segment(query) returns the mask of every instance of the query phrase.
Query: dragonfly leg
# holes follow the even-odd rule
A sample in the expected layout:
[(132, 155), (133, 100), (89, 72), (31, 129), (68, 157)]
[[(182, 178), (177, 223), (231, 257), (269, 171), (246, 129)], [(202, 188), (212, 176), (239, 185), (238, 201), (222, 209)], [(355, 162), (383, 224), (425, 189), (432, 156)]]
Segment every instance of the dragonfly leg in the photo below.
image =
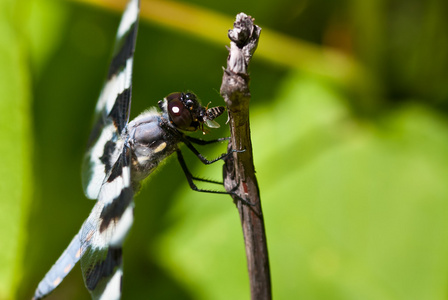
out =
[(205, 165), (211, 164), (217, 161), (225, 159), (231, 155), (235, 152), (240, 153), (246, 151), (244, 150), (232, 150), (228, 152), (223, 154), (216, 158), (212, 160), (209, 160), (202, 155), (192, 144), (188, 138), (186, 138), (182, 140), (188, 148), (199, 158), (202, 163), (207, 164)]
[(206, 145), (214, 143), (223, 142), (221, 141), (226, 141), (230, 140), (230, 137), (225, 137), (212, 140), (204, 140), (197, 138), (192, 137), (190, 136), (186, 136), (186, 139), (192, 143), (194, 143), (200, 145)]
[[(194, 180), (212, 183), (218, 184), (222, 184), (221, 182), (199, 178), (192, 175), (187, 166), (182, 154), (180, 150), (176, 151), (178, 159), (178, 160), (183, 170), (190, 187), (194, 191), (207, 193), (220, 194), (233, 195), (245, 204), (250, 206), (254, 206), (255, 204), (248, 201), (244, 199), (239, 196), (234, 192), (221, 191), (202, 189), (198, 188), (194, 182)], [(230, 152), (230, 154), (232, 153), (234, 152)]]

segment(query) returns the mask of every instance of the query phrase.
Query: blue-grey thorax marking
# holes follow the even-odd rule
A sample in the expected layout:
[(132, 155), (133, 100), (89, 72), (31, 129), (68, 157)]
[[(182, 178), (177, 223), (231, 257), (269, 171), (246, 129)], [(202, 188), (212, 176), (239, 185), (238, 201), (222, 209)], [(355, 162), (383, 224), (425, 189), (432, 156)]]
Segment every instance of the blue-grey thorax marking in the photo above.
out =
[[(124, 139), (126, 144), (131, 150), (132, 167), (131, 172), (131, 176), (134, 188), (139, 188), (139, 182), (148, 176), (159, 164), (162, 161), (176, 151), (177, 145), (180, 141), (178, 137), (177, 132), (168, 121), (168, 114), (155, 111), (150, 111), (142, 114), (129, 123), (125, 131), (127, 133)], [(164, 128), (171, 128), (174, 130), (167, 130)]]

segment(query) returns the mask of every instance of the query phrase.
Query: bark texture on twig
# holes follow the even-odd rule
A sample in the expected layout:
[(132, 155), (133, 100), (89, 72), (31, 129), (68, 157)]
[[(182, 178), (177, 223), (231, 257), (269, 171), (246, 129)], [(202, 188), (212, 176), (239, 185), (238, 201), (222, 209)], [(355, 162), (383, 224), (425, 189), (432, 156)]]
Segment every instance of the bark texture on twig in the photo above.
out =
[[(231, 138), (228, 149), (245, 150), (235, 154), (224, 162), (224, 184), (227, 191), (236, 194), (233, 198), (238, 208), (241, 220), (245, 243), (251, 293), (251, 299), (262, 300), (271, 299), (271, 287), (269, 265), (266, 238), (258, 185), (256, 180), (250, 134), (249, 113), (250, 92), (249, 87), (249, 76), (247, 71), (249, 63), (258, 43), (261, 28), (255, 25), (251, 17), (241, 13), (236, 17), (233, 30), (229, 30), (228, 36), (231, 41), (227, 63), (227, 67), (224, 71), (220, 92), (226, 102), (229, 116), (229, 123), (231, 134)], [(242, 198), (253, 205), (242, 202)]]

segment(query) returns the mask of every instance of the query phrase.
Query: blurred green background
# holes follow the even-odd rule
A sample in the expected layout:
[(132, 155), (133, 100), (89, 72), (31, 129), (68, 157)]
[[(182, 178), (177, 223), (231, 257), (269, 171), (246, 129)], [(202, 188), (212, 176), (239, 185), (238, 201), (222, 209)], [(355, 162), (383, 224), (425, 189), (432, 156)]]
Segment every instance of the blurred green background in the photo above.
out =
[[(205, 103), (223, 104), (219, 94), (223, 67), (226, 62), (226, 34), (237, 12), (243, 11), (253, 16), (263, 29), (259, 46), (251, 65), (251, 124), (255, 162), (261, 192), (269, 249), (274, 299), (447, 299), (448, 295), (448, 37), (448, 2), (441, 0), (347, 0), (211, 1), (157, 2), (144, 1), (135, 57), (132, 117), (173, 91), (193, 90)], [(106, 1), (94, 6), (91, 1), (23, 0), (0, 0), (0, 240), (0, 299), (29, 299), (40, 280), (66, 247), (94, 205), (83, 197), (80, 175), (81, 160), (90, 129), (93, 110), (107, 69), (116, 29), (121, 15), (118, 9), (123, 1)], [(135, 222), (124, 249), (123, 299), (250, 299), (243, 240), (237, 211), (228, 196), (200, 194), (190, 191), (177, 161), (171, 157), (146, 183), (136, 199)], [(49, 299), (88, 299), (79, 267), (75, 268)], [(199, 176), (220, 179), (222, 170), (220, 164), (206, 167), (185, 150), (191, 171)], [(225, 144), (200, 150), (210, 158), (225, 151)], [(225, 126), (207, 135), (209, 139), (229, 134)], [(225, 116), (218, 119), (224, 126)]]

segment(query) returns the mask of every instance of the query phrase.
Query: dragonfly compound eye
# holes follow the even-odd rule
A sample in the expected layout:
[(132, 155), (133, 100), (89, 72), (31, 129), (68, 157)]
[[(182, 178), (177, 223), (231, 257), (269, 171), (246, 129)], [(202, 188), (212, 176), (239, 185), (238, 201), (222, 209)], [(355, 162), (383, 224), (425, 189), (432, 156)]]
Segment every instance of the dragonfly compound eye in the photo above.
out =
[(170, 94), (167, 98), (168, 102), (168, 112), (170, 119), (174, 125), (178, 128), (182, 130), (192, 130), (192, 124), (193, 120), (190, 111), (180, 99), (181, 93)]

